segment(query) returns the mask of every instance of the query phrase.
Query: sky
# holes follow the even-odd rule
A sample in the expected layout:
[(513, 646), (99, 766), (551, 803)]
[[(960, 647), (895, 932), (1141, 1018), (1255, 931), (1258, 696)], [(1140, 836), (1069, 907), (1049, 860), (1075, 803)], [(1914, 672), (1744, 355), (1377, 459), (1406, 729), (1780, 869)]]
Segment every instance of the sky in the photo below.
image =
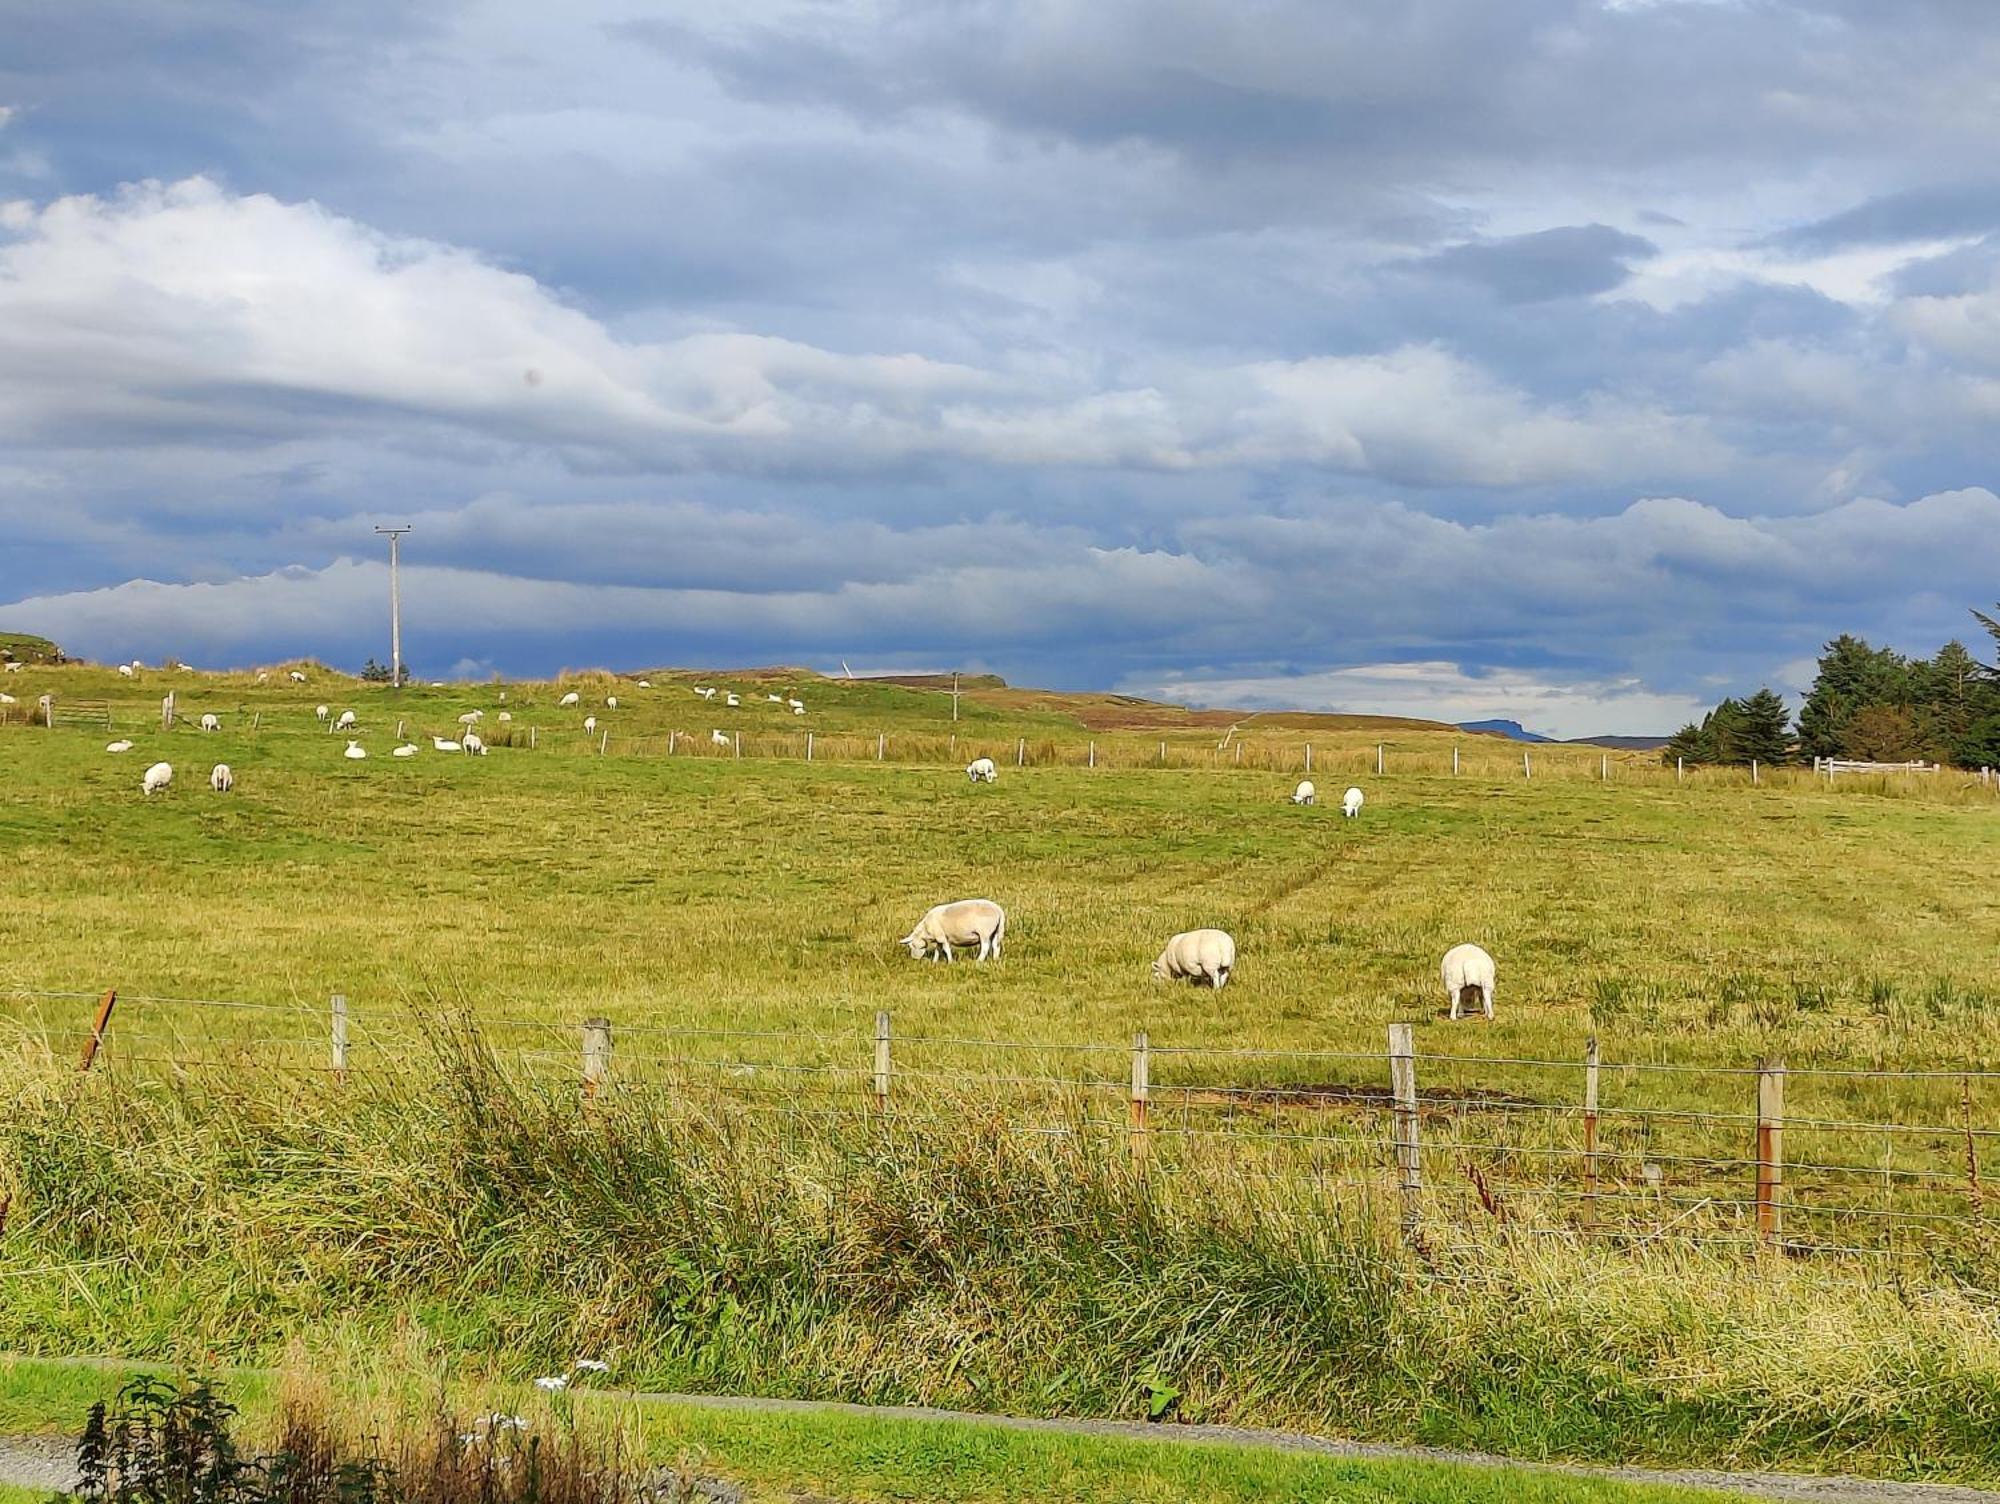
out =
[(385, 524), (404, 524), (404, 653), (426, 678), (682, 664), (986, 670), (1023, 682), (1239, 705), (1518, 719), (1551, 735), (1666, 732), (1727, 693), (1804, 687), (1821, 643), (1843, 630), (1922, 654), (1955, 636), (1987, 650), (1967, 609), (2000, 598), (2000, 7), (1977, 0), (797, 0), (690, 5), (527, 0), (0, 0), (0, 621), (92, 657), (242, 666), (306, 653), (349, 668), (388, 654)]

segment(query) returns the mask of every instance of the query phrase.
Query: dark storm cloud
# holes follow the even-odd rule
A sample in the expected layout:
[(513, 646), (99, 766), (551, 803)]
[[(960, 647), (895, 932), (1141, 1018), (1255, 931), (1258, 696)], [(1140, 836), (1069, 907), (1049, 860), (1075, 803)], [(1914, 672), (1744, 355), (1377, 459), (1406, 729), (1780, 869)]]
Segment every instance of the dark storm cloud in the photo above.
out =
[(1631, 263), (1654, 255), (1658, 248), (1649, 240), (1599, 224), (1553, 228), (1501, 239), (1450, 246), (1414, 264), (1418, 269), (1479, 284), (1507, 303), (1528, 303), (1607, 292), (1621, 285), (1631, 275)]

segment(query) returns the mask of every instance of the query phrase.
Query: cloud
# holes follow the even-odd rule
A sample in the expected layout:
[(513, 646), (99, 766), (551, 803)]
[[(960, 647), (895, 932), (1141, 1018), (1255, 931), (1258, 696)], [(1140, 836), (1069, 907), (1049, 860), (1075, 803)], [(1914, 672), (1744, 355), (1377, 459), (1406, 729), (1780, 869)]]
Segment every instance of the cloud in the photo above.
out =
[(1502, 239), (1453, 245), (1414, 263), (1415, 268), (1480, 284), (1506, 303), (1528, 303), (1607, 292), (1621, 285), (1631, 274), (1630, 262), (1651, 257), (1659, 249), (1649, 240), (1599, 224), (1548, 229)]

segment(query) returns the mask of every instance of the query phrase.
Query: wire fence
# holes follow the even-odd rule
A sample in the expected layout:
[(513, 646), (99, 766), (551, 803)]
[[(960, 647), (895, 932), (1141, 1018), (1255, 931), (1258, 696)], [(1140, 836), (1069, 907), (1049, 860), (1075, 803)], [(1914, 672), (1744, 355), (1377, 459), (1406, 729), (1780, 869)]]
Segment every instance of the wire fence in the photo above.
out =
[[(1223, 1170), (1249, 1192), (1285, 1185), (1372, 1203), (1419, 1243), (1436, 1228), (1473, 1224), (1637, 1243), (1682, 1240), (1796, 1254), (1876, 1258), (1983, 1246), (1999, 1227), (1981, 1173), (2000, 1135), (2000, 1070), (1749, 1063), (1715, 1065), (1601, 1056), (1595, 1040), (1574, 1060), (1418, 1049), (1414, 1025), (1391, 1024), (1383, 1050), (1293, 1051), (1129, 1041), (997, 1039), (897, 1031), (886, 1012), (869, 1032), (686, 1027), (643, 1020), (561, 1020), (496, 1013), (451, 1022), (395, 1005), (356, 1009), (340, 994), (312, 1004), (88, 992), (0, 991), (0, 1053), (33, 1071), (84, 1072), (134, 1086), (171, 1084), (226, 1093), (276, 1081), (307, 1089), (431, 1090), (447, 1048), (473, 1046), (523, 1086), (600, 1100), (782, 1114), (795, 1121), (954, 1124), (983, 1132), (1094, 1136), (1115, 1146), (1141, 1175)], [(1890, 1092), (1894, 1116), (1864, 1115)]]

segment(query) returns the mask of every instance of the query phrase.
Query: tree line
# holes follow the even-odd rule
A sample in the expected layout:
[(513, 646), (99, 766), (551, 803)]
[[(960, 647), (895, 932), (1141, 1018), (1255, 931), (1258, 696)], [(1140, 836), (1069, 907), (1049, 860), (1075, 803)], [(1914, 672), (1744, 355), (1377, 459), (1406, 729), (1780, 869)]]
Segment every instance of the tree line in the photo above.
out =
[[(1747, 697), (1725, 699), (1696, 723), (1685, 724), (1662, 750), (1665, 761), (1721, 765), (1774, 765), (1823, 757), (1888, 762), (1929, 761), (1968, 767), (2000, 766), (2000, 670), (1976, 660), (1962, 642), (1951, 640), (1929, 658), (1908, 657), (1847, 633), (1825, 645), (1815, 678), (1794, 725), (1781, 697), (1766, 687)], [(2000, 650), (2000, 620), (1975, 610), (1974, 615)]]

